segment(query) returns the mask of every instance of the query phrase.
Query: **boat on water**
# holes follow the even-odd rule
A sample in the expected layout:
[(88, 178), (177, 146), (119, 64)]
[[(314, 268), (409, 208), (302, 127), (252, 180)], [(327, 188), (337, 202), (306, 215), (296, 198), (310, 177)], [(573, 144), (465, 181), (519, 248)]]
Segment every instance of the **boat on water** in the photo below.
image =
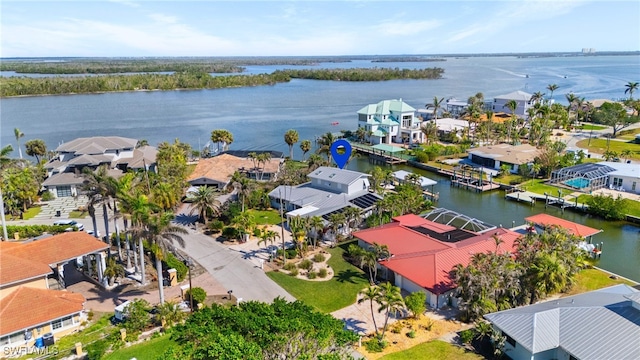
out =
[(340, 123), (338, 122), (332, 122), (331, 125), (337, 125)]

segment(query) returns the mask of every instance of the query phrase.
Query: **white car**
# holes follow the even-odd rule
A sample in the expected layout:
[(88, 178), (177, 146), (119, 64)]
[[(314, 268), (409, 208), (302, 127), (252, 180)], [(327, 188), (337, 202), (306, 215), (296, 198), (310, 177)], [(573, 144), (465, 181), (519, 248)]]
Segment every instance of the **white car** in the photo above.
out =
[[(94, 231), (92, 230), (87, 230), (86, 232), (90, 235), (94, 236)], [(101, 234), (99, 230), (97, 230), (97, 237), (100, 238)]]
[(77, 230), (77, 231), (81, 231), (84, 230), (84, 225), (75, 221), (76, 220), (59, 220), (55, 222), (54, 221), (54, 225), (63, 226), (69, 226), (64, 230), (68, 232)]

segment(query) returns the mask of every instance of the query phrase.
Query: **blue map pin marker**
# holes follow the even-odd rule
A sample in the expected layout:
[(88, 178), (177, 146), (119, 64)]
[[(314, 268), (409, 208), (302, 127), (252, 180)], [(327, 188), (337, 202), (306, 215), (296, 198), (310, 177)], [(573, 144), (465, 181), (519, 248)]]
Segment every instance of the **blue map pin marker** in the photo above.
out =
[(343, 169), (347, 163), (351, 155), (352, 148), (349, 142), (343, 139), (339, 139), (332, 143), (330, 150), (331, 150), (331, 154), (334, 160), (340, 169)]

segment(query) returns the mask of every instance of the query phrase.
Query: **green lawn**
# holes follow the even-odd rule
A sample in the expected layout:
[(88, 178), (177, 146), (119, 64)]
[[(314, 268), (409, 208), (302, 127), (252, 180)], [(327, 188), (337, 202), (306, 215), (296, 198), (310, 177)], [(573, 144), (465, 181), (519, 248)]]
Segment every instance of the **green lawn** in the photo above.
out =
[(331, 280), (325, 281), (309, 281), (295, 278), (281, 272), (268, 272), (267, 275), (286, 290), (297, 299), (301, 300), (322, 312), (329, 313), (340, 309), (355, 303), (358, 292), (368, 285), (368, 278), (361, 270), (345, 261), (342, 256), (348, 244), (344, 244), (340, 246), (327, 251), (332, 255), (328, 262), (335, 274)]
[(584, 269), (577, 274), (575, 278), (575, 283), (568, 295), (573, 295), (595, 290), (619, 284), (636, 285), (628, 281), (621, 279), (611, 279), (609, 274), (594, 268), (592, 269)]
[[(625, 202), (627, 206), (627, 211), (625, 212), (629, 215), (640, 217), (640, 202), (628, 199), (626, 199)], [(588, 199), (592, 197), (592, 195), (583, 194), (578, 197), (578, 203), (586, 203)], [(572, 198), (571, 202), (575, 201)]]
[(281, 218), (279, 212), (276, 210), (256, 210), (250, 209), (246, 211), (250, 216), (254, 224), (259, 225), (273, 225), (281, 223)]
[(557, 187), (545, 184), (546, 179), (534, 179), (528, 181), (521, 184), (520, 188), (524, 190), (540, 194), (544, 194), (545, 192), (550, 195), (554, 196), (558, 196), (559, 189), (562, 193), (562, 196), (568, 195), (572, 191), (565, 189), (561, 189)]
[(607, 128), (608, 127), (597, 125), (585, 124), (579, 127), (583, 130), (602, 130)]
[(160, 357), (166, 350), (169, 346), (176, 344), (173, 340), (171, 340), (169, 335), (164, 335), (130, 347), (118, 349), (114, 352), (109, 354), (104, 357), (105, 360), (129, 360), (135, 357), (138, 360), (155, 360), (160, 358)]
[(69, 218), (75, 219), (82, 218), (89, 216), (89, 213), (85, 211), (81, 211), (76, 210), (72, 211), (71, 211), (69, 215)]
[(631, 140), (635, 140), (635, 135), (639, 133), (640, 133), (640, 128), (636, 128), (634, 129), (626, 129), (618, 132), (618, 138), (620, 139)]
[(386, 355), (380, 358), (380, 360), (401, 360), (406, 359), (410, 360), (417, 359), (459, 360), (474, 360), (483, 359), (483, 357), (477, 354), (468, 351), (455, 345), (439, 340), (435, 340), (420, 344), (406, 350)]
[[(617, 152), (619, 154), (626, 149), (633, 151), (630, 159), (640, 159), (640, 144), (630, 141), (631, 142), (612, 140), (609, 143), (609, 150)], [(599, 139), (592, 139), (589, 146), (589, 139), (580, 140), (576, 145), (580, 148), (585, 148), (594, 153), (603, 154), (607, 149), (607, 140), (598, 138)], [(624, 158), (623, 157), (619, 155), (620, 158)]]
[[(22, 218), (23, 220), (27, 220), (32, 218), (39, 214), (41, 210), (41, 206), (33, 206), (23, 213), (23, 217)], [(7, 220), (20, 220), (20, 216), (13, 216), (9, 214), (8, 216), (7, 214)]]

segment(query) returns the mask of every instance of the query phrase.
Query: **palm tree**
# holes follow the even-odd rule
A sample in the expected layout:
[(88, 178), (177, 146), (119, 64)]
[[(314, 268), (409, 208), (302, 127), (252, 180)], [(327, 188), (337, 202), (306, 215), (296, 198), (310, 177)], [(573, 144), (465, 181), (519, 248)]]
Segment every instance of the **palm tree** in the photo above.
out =
[(301, 151), (303, 152), (302, 159), (304, 161), (305, 154), (311, 150), (312, 145), (310, 140), (302, 140), (299, 146), (300, 146)]
[(208, 216), (210, 213), (217, 217), (220, 211), (221, 203), (216, 198), (216, 192), (214, 188), (204, 185), (206, 186), (200, 186), (197, 191), (191, 192), (189, 197), (192, 202), (191, 216), (197, 211), (200, 220), (202, 221), (206, 227), (208, 220)]
[(395, 286), (388, 282), (381, 284), (380, 287), (380, 292), (375, 301), (381, 306), (378, 309), (378, 313), (385, 312), (385, 320), (381, 337), (383, 340), (387, 329), (389, 319), (391, 314), (396, 314), (406, 308), (402, 297), (400, 288)]
[(237, 215), (232, 219), (232, 223), (236, 228), (241, 238), (241, 241), (245, 241), (247, 234), (250, 234), (252, 229), (255, 225), (252, 220), (250, 215), (246, 212), (242, 212)]
[(378, 327), (376, 322), (374, 310), (373, 303), (378, 301), (380, 294), (380, 288), (377, 286), (370, 286), (360, 291), (361, 298), (356, 301), (360, 304), (365, 301), (369, 301), (370, 305), (370, 309), (375, 333), (378, 339), (379, 335)]
[(221, 129), (216, 129), (218, 130), (213, 130), (211, 133), (211, 141), (217, 144), (217, 152), (221, 151), (220, 150), (220, 143), (224, 144), (223, 150), (226, 150), (233, 141), (233, 137), (232, 133), (227, 130)]
[(332, 144), (337, 140), (335, 136), (330, 132), (328, 132), (321, 136), (321, 137), (318, 141), (319, 149), (318, 147), (317, 153), (320, 154), (326, 154), (328, 162), (331, 163), (331, 153), (330, 149)]
[(531, 102), (536, 103), (536, 104), (541, 102), (544, 98), (544, 96), (545, 94), (538, 91), (533, 94), (531, 98)]
[(337, 245), (338, 232), (339, 228), (344, 224), (346, 219), (345, 218), (344, 214), (340, 213), (334, 213), (329, 215), (329, 219), (331, 229), (334, 236), (334, 242), (333, 246)]
[[(112, 177), (108, 175), (106, 166), (101, 166), (96, 170), (94, 171), (89, 168), (84, 168), (83, 173), (84, 181), (82, 186), (82, 190), (88, 198), (88, 203), (87, 208), (94, 209), (96, 205), (102, 205), (103, 217), (105, 228), (105, 242), (110, 244), (109, 231), (109, 223), (108, 208), (111, 202), (117, 195), (117, 181)], [(95, 222), (95, 210), (92, 217)], [(110, 257), (110, 250), (108, 253)], [(90, 211), (90, 216), (92, 212)]]
[(354, 227), (357, 226), (357, 220), (360, 218), (361, 212), (359, 208), (352, 206), (347, 206), (343, 212), (344, 215), (346, 220), (346, 224), (348, 228), (347, 234), (348, 233), (350, 233), (352, 229), (352, 224), (355, 224)]
[(375, 279), (377, 275), (377, 269), (378, 259), (374, 251), (369, 250), (362, 253), (360, 257), (360, 264), (359, 264), (362, 269), (366, 266), (368, 270), (370, 285), (375, 285)]
[(634, 91), (638, 89), (639, 85), (639, 83), (637, 82), (630, 82), (625, 85), (626, 89), (625, 90), (625, 94), (628, 93), (629, 93), (629, 100), (633, 100), (633, 95)]
[[(4, 174), (4, 170), (13, 160), (9, 158), (9, 154), (13, 151), (12, 145), (8, 145), (0, 149), (0, 185), (2, 182), (2, 174)], [(6, 225), (4, 205), (4, 199), (2, 193), (2, 186), (0, 186), (0, 218), (2, 222), (3, 232), (3, 241), (8, 241), (8, 235)]]
[(26, 135), (22, 132), (21, 132), (19, 128), (14, 128), (14, 133), (17, 143), (17, 148), (18, 148), (20, 160), (21, 159), (23, 158), (20, 145), (20, 138), (24, 137)]
[(143, 241), (146, 235), (144, 231), (145, 225), (149, 222), (153, 212), (159, 210), (159, 208), (149, 200), (147, 196), (141, 193), (135, 193), (135, 194), (124, 197), (120, 199), (124, 209), (127, 209), (131, 217), (132, 223), (132, 227), (128, 230), (132, 235), (138, 239), (138, 247), (140, 262), (141, 285), (146, 285), (145, 271), (144, 248)]
[(560, 87), (556, 84), (550, 84), (545, 88), (550, 91), (550, 100), (553, 99), (553, 95), (554, 91), (558, 89)]
[(620, 156), (622, 156), (624, 158), (625, 162), (632, 156), (633, 152), (631, 149), (625, 149), (621, 151)]
[(512, 128), (517, 122), (516, 110), (518, 106), (518, 105), (517, 101), (513, 100), (509, 100), (502, 106), (509, 109), (511, 113), (511, 120), (508, 124), (505, 121), (505, 125), (508, 126), (507, 133), (508, 131), (507, 137), (512, 140), (513, 144), (515, 142), (511, 135), (512, 129)]
[(241, 209), (243, 213), (245, 210), (245, 198), (250, 194), (251, 190), (251, 181), (245, 176), (238, 171), (235, 171), (231, 178), (232, 185), (237, 192), (242, 204)]
[(433, 102), (428, 104), (426, 104), (425, 108), (428, 109), (432, 108), (434, 111), (434, 119), (437, 123), (438, 114), (438, 111), (442, 108), (442, 104), (444, 100), (444, 97), (439, 99), (436, 97), (434, 97)]
[(319, 216), (313, 216), (309, 219), (308, 223), (313, 232), (313, 237), (314, 241), (313, 248), (315, 249), (317, 245), (318, 235), (323, 229), (324, 227), (324, 223), (323, 219)]
[(420, 129), (423, 134), (424, 134), (426, 143), (429, 144), (437, 137), (437, 132), (438, 130), (436, 122), (429, 121), (424, 123), (422, 127)]
[(290, 129), (285, 132), (284, 136), (284, 140), (287, 145), (288, 145), (289, 149), (289, 158), (293, 160), (293, 145), (299, 141), (299, 135), (297, 131), (293, 129)]
[(173, 301), (168, 301), (163, 304), (158, 305), (157, 308), (158, 311), (156, 316), (157, 316), (163, 326), (170, 327), (175, 324), (180, 323), (188, 315), (180, 308), (179, 304)]
[(132, 230), (141, 238), (145, 238), (151, 244), (153, 253), (155, 257), (155, 263), (158, 281), (160, 303), (164, 304), (162, 261), (167, 250), (171, 246), (175, 243), (183, 247), (185, 243), (181, 235), (189, 233), (184, 228), (171, 224), (175, 216), (169, 212), (162, 212), (162, 213), (151, 215), (144, 224), (137, 226)]

